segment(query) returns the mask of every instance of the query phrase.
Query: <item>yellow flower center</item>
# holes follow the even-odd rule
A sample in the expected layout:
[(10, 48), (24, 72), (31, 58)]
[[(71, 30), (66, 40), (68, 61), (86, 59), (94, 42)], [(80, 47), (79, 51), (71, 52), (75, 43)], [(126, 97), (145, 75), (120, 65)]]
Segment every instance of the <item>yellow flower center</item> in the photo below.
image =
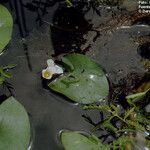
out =
[(53, 74), (51, 72), (47, 71), (45, 71), (43, 75), (44, 75), (44, 78), (52, 77)]

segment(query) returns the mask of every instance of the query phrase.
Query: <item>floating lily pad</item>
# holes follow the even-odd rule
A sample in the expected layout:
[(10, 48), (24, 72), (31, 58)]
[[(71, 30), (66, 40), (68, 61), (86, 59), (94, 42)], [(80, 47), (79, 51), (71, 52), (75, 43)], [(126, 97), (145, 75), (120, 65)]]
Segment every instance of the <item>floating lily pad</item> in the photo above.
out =
[(0, 150), (27, 150), (30, 140), (30, 125), (28, 116), (26, 111), (23, 106), (12, 97), (10, 97), (0, 105)]
[(96, 136), (92, 135), (88, 136), (85, 136), (77, 132), (64, 131), (66, 132), (62, 132), (61, 137), (61, 141), (63, 145), (65, 150), (107, 150), (107, 146), (103, 145), (102, 144), (98, 138)]
[(72, 100), (76, 102), (84, 104), (88, 104), (103, 100), (108, 94), (109, 92), (109, 86), (108, 81), (103, 70), (100, 65), (95, 62), (88, 57), (84, 55), (78, 54), (70, 54), (62, 58), (62, 62), (64, 63), (64, 67), (66, 68), (67, 72), (67, 74), (65, 74), (59, 78), (50, 83), (49, 86), (51, 89), (62, 94), (63, 94)]
[(2, 51), (9, 42), (11, 38), (13, 25), (13, 20), (11, 15), (7, 8), (0, 4), (0, 54)]

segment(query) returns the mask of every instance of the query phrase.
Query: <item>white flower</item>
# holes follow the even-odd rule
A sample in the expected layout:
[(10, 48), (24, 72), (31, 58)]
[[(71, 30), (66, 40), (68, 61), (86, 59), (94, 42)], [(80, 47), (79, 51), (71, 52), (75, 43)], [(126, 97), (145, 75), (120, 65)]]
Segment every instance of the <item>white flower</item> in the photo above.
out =
[(47, 68), (43, 70), (42, 71), (42, 77), (46, 79), (51, 79), (54, 74), (62, 74), (63, 73), (63, 69), (57, 65), (56, 65), (52, 59), (48, 59), (47, 62)]

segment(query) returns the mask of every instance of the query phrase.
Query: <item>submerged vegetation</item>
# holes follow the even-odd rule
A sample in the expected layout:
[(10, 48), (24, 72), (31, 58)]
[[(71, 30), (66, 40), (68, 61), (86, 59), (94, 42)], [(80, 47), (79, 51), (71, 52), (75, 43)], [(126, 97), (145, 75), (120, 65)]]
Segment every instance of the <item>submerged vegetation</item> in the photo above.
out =
[[(83, 109), (86, 110), (98, 110), (106, 116), (106, 117), (97, 124), (92, 130), (92, 136), (88, 135), (84, 135), (78, 132), (64, 131), (61, 136), (61, 141), (65, 148), (65, 150), (74, 150), (78, 149), (85, 150), (89, 149), (90, 150), (120, 150), (118, 149), (124, 150), (141, 149), (139, 150), (145, 149), (149, 149), (150, 147), (150, 117), (149, 113), (145, 110), (143, 105), (141, 105), (140, 101), (149, 101), (149, 97), (148, 97), (150, 86), (149, 88), (146, 92), (140, 93), (135, 94), (127, 96), (126, 99), (128, 103), (128, 109), (124, 110), (118, 105), (117, 107), (115, 104), (105, 105), (92, 105), (84, 106)], [(101, 135), (99, 139), (93, 135), (97, 131), (106, 131), (105, 135)], [(112, 140), (108, 143), (107, 142), (107, 145), (105, 141), (110, 135), (114, 135), (113, 136)], [(104, 145), (103, 142), (105, 142), (105, 143)]]
[[(122, 149), (126, 150), (126, 147), (132, 147), (129, 149), (133, 149), (133, 146), (135, 146), (139, 143), (136, 143), (136, 142), (144, 140), (141, 146), (145, 147), (149, 147), (150, 141), (150, 119), (149, 112), (146, 112), (142, 106), (142, 105), (137, 104), (141, 101), (146, 101), (147, 95), (149, 91), (145, 92), (145, 93), (127, 96), (128, 106), (127, 110), (122, 111), (124, 110), (120, 107), (113, 104), (107, 105), (99, 105), (85, 106), (84, 109), (87, 110), (98, 110), (104, 112), (102, 113), (107, 113), (107, 117), (103, 120), (97, 125), (93, 129), (93, 131), (100, 130), (107, 130), (114, 134), (116, 138), (109, 145), (111, 148), (112, 146), (114, 150), (117, 149), (124, 148)], [(144, 95), (146, 97), (143, 99)], [(140, 137), (138, 137), (139, 135), (140, 133)]]

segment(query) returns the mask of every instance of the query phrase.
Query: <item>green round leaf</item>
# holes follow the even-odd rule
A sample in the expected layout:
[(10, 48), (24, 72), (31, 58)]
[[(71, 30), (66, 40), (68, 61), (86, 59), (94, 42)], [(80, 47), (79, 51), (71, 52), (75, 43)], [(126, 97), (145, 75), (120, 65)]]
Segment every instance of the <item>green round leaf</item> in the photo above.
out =
[(99, 139), (95, 136), (94, 135), (90, 136), (85, 136), (77, 132), (64, 131), (66, 132), (62, 132), (61, 137), (61, 141), (63, 145), (65, 150), (108, 150), (106, 146), (104, 144), (103, 146)]
[(10, 97), (0, 105), (0, 150), (27, 150), (30, 140), (30, 125), (28, 116), (26, 111), (23, 106), (12, 97)]
[(108, 81), (100, 65), (95, 62), (88, 57), (84, 55), (78, 54), (70, 54), (66, 56), (62, 59), (62, 60), (66, 69), (69, 72), (65, 75), (64, 75), (50, 83), (49, 86), (51, 89), (62, 94), (63, 94), (72, 100), (76, 102), (84, 104), (88, 104), (103, 100), (107, 95), (108, 97), (109, 90), (109, 86)]
[(13, 20), (11, 15), (7, 8), (0, 4), (0, 54), (2, 51), (9, 42), (11, 38), (13, 25)]

